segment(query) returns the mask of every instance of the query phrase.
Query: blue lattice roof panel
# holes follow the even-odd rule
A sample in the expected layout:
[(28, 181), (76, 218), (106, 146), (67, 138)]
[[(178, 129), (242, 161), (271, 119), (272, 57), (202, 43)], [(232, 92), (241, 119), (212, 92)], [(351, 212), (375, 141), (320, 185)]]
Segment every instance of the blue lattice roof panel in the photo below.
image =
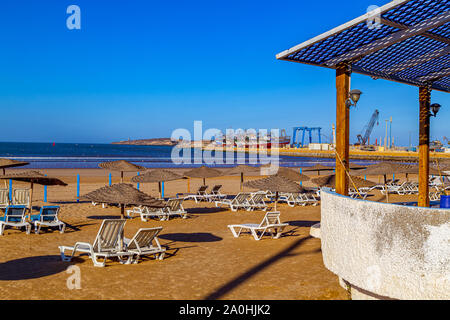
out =
[[(394, 0), (380, 8), (348, 22), (340, 26), (281, 53), (277, 54), (277, 59), (309, 64), (330, 68), (336, 68), (341, 62), (352, 66), (352, 71), (374, 77), (420, 86), (430, 84), (433, 89), (450, 92), (450, 0)], [(373, 21), (379, 22), (373, 26)]]

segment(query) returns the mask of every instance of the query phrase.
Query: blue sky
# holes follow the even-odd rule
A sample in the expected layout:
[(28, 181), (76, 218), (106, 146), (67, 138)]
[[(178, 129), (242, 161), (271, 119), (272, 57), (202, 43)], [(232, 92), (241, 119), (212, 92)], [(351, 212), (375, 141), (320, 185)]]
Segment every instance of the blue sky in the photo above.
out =
[[(290, 135), (292, 126), (321, 126), (325, 135), (331, 136), (331, 126), (335, 121), (335, 83), (333, 70), (275, 60), (275, 55), (282, 51), (365, 13), (369, 5), (384, 5), (388, 0), (351, 0), (341, 1), (327, 0), (317, 1), (287, 0), (282, 3), (274, 1), (234, 0), (223, 1), (147, 0), (121, 1), (108, 0), (34, 1), (2, 1), (0, 15), (2, 49), (0, 53), (0, 107), (2, 111), (2, 141), (77, 142), (109, 142), (119, 140), (170, 136), (173, 129), (180, 128), (192, 129), (194, 120), (202, 120), (204, 128), (285, 128)], [(385, 136), (385, 119), (393, 118), (392, 131), (396, 144), (408, 145), (410, 131), (415, 144), (418, 139), (418, 88), (354, 74), (351, 86), (364, 92), (356, 110), (351, 111), (351, 142), (355, 141), (375, 109), (380, 111), (379, 127), (375, 127), (371, 140)], [(450, 137), (448, 122), (450, 115), (448, 94), (432, 91), (432, 102), (439, 102), (443, 107), (437, 118), (431, 118), (431, 138)], [(76, 3), (81, 9), (81, 30), (68, 30), (66, 26), (66, 7)]]

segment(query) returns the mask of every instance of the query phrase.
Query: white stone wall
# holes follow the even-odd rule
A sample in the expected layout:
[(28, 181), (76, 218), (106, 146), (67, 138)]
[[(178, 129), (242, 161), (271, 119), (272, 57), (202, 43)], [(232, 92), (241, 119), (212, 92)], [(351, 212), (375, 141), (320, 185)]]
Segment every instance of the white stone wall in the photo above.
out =
[(323, 259), (326, 267), (341, 278), (348, 282), (356, 291), (382, 298), (409, 299), (450, 299), (450, 210), (412, 207), (349, 198), (327, 191), (321, 191), (321, 239)]

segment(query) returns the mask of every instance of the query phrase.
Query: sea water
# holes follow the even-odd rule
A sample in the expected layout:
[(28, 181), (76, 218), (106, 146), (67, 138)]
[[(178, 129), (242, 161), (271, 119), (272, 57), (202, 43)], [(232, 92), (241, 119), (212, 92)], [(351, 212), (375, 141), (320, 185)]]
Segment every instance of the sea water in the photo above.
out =
[[(44, 143), (0, 142), (0, 158), (11, 158), (16, 160), (29, 162), (30, 164), (20, 168), (99, 168), (98, 164), (105, 161), (124, 160), (143, 166), (150, 168), (166, 168), (195, 167), (193, 159), (190, 164), (186, 164), (178, 165), (172, 162), (171, 155), (173, 146), (156, 146), (134, 145), (71, 143)], [(299, 167), (312, 166), (319, 163), (323, 165), (334, 166), (336, 160), (329, 158), (319, 158), (288, 156), (279, 156), (281, 166)], [(217, 167), (230, 167), (237, 163), (236, 155), (234, 155), (234, 164), (215, 165)], [(363, 161), (358, 163), (364, 164), (371, 161)], [(248, 155), (246, 155), (246, 164), (248, 164)]]

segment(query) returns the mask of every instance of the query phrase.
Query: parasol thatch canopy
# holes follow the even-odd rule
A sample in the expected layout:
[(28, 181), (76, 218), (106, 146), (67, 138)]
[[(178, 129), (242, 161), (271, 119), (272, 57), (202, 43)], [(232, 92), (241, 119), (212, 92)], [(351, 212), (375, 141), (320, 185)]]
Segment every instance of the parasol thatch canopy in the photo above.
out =
[(202, 167), (195, 168), (184, 173), (185, 176), (193, 178), (208, 178), (215, 177), (223, 175), (222, 174), (219, 170), (205, 166), (200, 166)]
[(249, 181), (244, 184), (247, 187), (255, 189), (274, 192), (276, 193), (275, 198), (275, 212), (277, 209), (278, 193), (302, 193), (308, 191), (295, 182), (291, 180), (277, 174), (273, 175), (261, 179)]
[(131, 179), (131, 181), (136, 183), (155, 182), (169, 181), (181, 179), (184, 177), (180, 175), (168, 170), (162, 169), (156, 169), (154, 170), (148, 171), (141, 175), (136, 176)]
[(229, 169), (230, 170), (225, 171), (225, 174), (231, 175), (236, 174), (258, 174), (258, 176), (260, 172), (260, 168), (258, 167), (257, 167), (246, 165), (241, 164)]
[(2, 169), (3, 173), (4, 176), (5, 172), (5, 168), (9, 168), (14, 167), (24, 166), (29, 164), (28, 162), (24, 162), (6, 158), (1, 158), (0, 161), (0, 169)]
[(353, 163), (350, 163), (349, 165), (349, 169), (357, 170), (362, 169), (364, 169), (368, 167), (368, 165), (361, 165)]
[(48, 176), (47, 176), (37, 171), (27, 171), (23, 172), (16, 173), (0, 176), (0, 179), (9, 179), (17, 181), (28, 182), (35, 184), (50, 186), (57, 185), (65, 186), (68, 184), (57, 178)]
[[(352, 172), (353, 175), (382, 175), (403, 174), (418, 174), (420, 168), (416, 165), (399, 163), (391, 162), (380, 162), (376, 164), (370, 165), (365, 169), (359, 170)], [(431, 175), (439, 175), (439, 171), (431, 167), (429, 173)]]
[(121, 213), (123, 218), (124, 205), (132, 204), (133, 205), (142, 205), (150, 207), (161, 208), (165, 206), (163, 201), (158, 200), (152, 197), (147, 194), (140, 191), (135, 188), (130, 184), (121, 183), (119, 184), (114, 184), (110, 186), (107, 186), (100, 188), (82, 196), (81, 199), (90, 201), (106, 203), (121, 204)]
[(134, 172), (146, 170), (147, 168), (142, 166), (136, 165), (125, 160), (119, 160), (115, 161), (103, 162), (99, 164), (99, 167), (106, 169), (110, 171), (119, 171), (121, 174), (121, 183), (123, 183), (123, 172)]
[(34, 184), (38, 184), (48, 186), (53, 186), (58, 185), (63, 186), (67, 186), (67, 183), (57, 178), (53, 177), (46, 176), (38, 171), (26, 171), (17, 173), (4, 175), (0, 176), (0, 179), (8, 179), (16, 181), (29, 182), (31, 185), (30, 202), (29, 206), (30, 212), (32, 209), (33, 187)]
[(284, 177), (293, 181), (307, 181), (311, 179), (306, 175), (302, 174), (301, 173), (288, 168), (282, 167), (281, 166), (278, 170), (277, 176), (278, 175)]
[(234, 167), (226, 171), (225, 174), (233, 175), (234, 174), (240, 174), (240, 190), (243, 191), (244, 181), (244, 174), (251, 175), (260, 175), (261, 171), (262, 170), (258, 167), (257, 167), (246, 165), (241, 164)]
[(316, 164), (316, 165), (309, 167), (304, 167), (303, 166), (302, 171), (308, 172), (309, 171), (317, 171), (318, 175), (320, 174), (320, 171), (334, 170), (334, 167), (326, 166), (320, 164)]
[(267, 190), (272, 192), (293, 193), (301, 193), (305, 191), (305, 189), (295, 182), (287, 178), (277, 174), (265, 178), (249, 181), (244, 184), (247, 187), (260, 190)]
[[(317, 185), (321, 187), (324, 187), (335, 188), (336, 181), (336, 177), (333, 173), (333, 175), (330, 175), (313, 178), (311, 181)], [(376, 185), (374, 182), (367, 180), (354, 176), (351, 177), (351, 178), (353, 182), (349, 184), (350, 187), (354, 187), (354, 185), (358, 188), (368, 187), (372, 187)]]
[(142, 166), (136, 165), (125, 160), (117, 160), (119, 161), (115, 161), (103, 162), (99, 164), (99, 167), (112, 171), (129, 172), (135, 172), (145, 170), (148, 168)]
[(184, 177), (185, 176), (192, 178), (203, 178), (203, 184), (205, 184), (205, 179), (215, 177), (222, 176), (222, 172), (216, 169), (204, 166), (201, 166), (188, 171), (184, 173)]

